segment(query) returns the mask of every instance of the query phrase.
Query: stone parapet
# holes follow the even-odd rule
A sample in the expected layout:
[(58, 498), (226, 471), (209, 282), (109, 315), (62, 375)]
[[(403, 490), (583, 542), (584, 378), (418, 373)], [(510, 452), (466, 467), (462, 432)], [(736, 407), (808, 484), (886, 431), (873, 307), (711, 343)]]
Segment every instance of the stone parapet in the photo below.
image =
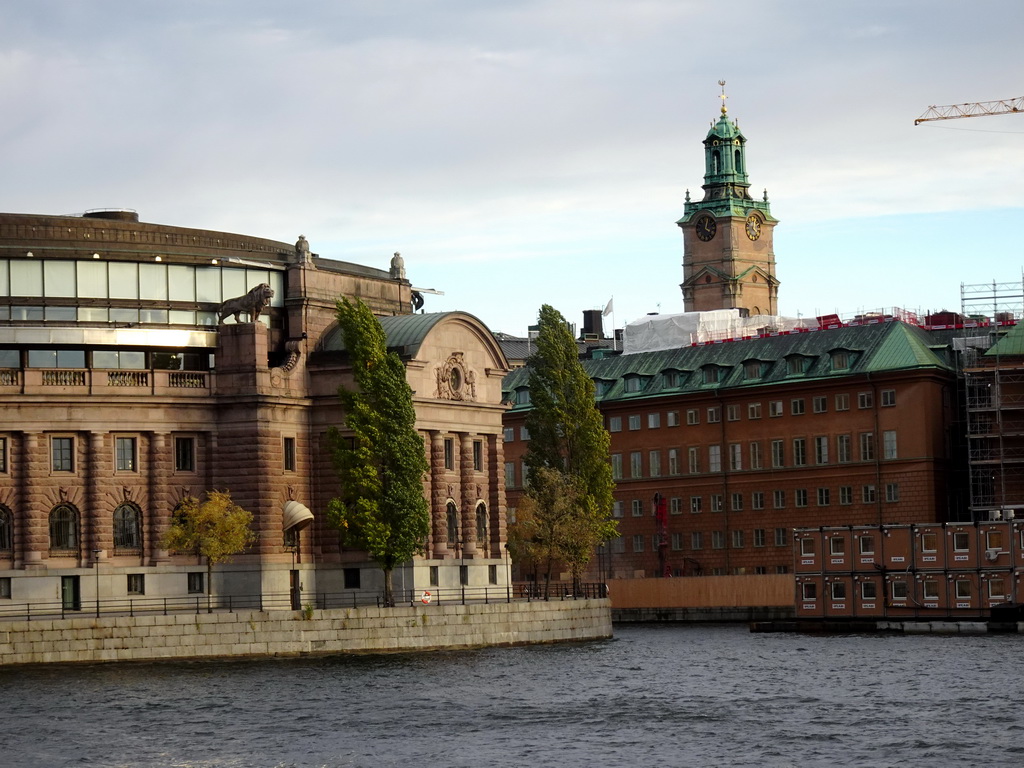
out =
[(612, 636), (611, 612), (609, 600), (545, 601), (482, 604), (315, 610), (307, 620), (301, 611), (254, 611), (222, 613), (0, 622), (0, 666), (47, 663), (81, 663), (250, 656), (275, 656), (453, 649), (489, 646), (504, 646), (601, 639)]

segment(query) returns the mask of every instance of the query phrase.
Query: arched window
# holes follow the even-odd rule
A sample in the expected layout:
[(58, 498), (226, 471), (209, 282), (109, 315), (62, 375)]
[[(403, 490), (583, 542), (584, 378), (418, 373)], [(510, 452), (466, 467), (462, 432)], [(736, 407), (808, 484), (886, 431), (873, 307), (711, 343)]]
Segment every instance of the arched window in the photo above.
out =
[(718, 150), (714, 150), (712, 154), (712, 174), (718, 174), (720, 171), (720, 167), (721, 163), (720, 158), (720, 154)]
[(11, 512), (5, 505), (0, 505), (0, 553), (11, 553), (13, 550), (13, 517)]
[(454, 501), (449, 501), (447, 505), (447, 537), (449, 545), (458, 545), (458, 510)]
[(114, 538), (114, 553), (140, 552), (142, 547), (141, 510), (133, 504), (123, 503), (115, 509), (113, 518)]
[(486, 546), (489, 540), (488, 531), (488, 517), (486, 505), (481, 503), (477, 506), (476, 515), (476, 522), (477, 544)]
[(735, 173), (742, 173), (741, 152), (738, 148), (735, 151)]
[(77, 555), (79, 548), (78, 514), (74, 507), (68, 504), (60, 504), (52, 509), (49, 518), (50, 550), (51, 555)]

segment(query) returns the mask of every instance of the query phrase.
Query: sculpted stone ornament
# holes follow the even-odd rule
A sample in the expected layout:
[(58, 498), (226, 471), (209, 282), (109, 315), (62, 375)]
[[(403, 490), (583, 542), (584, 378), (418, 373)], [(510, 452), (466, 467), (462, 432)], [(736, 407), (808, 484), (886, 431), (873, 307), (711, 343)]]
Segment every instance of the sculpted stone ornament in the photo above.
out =
[(475, 373), (467, 368), (464, 361), (462, 352), (454, 352), (443, 365), (439, 366), (436, 371), (437, 387), (435, 397), (442, 399), (472, 401), (476, 400), (475, 379)]
[(228, 316), (233, 316), (236, 323), (240, 322), (240, 313), (247, 313), (250, 323), (255, 323), (269, 304), (275, 293), (268, 284), (262, 283), (251, 290), (244, 296), (227, 300), (221, 304), (218, 314), (220, 323)]
[(297, 263), (305, 265), (311, 265), (312, 261), (309, 244), (304, 235), (300, 235), (295, 245), (296, 259)]
[(404, 265), (404, 261), (399, 252), (395, 252), (390, 264), (390, 278), (397, 279), (406, 280), (406, 273)]

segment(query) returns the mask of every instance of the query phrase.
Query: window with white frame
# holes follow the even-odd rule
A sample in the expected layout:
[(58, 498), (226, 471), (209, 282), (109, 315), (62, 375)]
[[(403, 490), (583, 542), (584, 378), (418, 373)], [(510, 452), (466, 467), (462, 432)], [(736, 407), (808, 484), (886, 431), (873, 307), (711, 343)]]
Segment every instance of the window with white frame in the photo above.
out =
[(783, 401), (779, 400), (769, 401), (769, 417), (779, 417), (783, 415)]
[(841, 393), (835, 395), (835, 411), (848, 411), (850, 407), (849, 393)]
[(803, 466), (807, 464), (806, 438), (795, 438), (793, 441), (793, 462), (794, 466)]
[(860, 454), (860, 461), (870, 461), (874, 460), (874, 437), (872, 432), (864, 432), (859, 434)]
[(1006, 582), (1004, 578), (998, 577), (989, 578), (988, 587), (988, 599), (999, 600), (1006, 598)]
[(680, 422), (679, 417), (679, 411), (668, 411), (667, 414), (667, 427), (674, 427), (679, 426)]
[(631, 511), (632, 517), (643, 517), (643, 501), (639, 499), (633, 499), (631, 502)]
[(669, 510), (671, 515), (677, 515), (681, 514), (683, 510), (682, 497), (671, 497), (669, 501)]
[(673, 551), (678, 551), (682, 550), (682, 534), (677, 532), (671, 534), (671, 547)]
[(694, 514), (702, 513), (702, 496), (690, 496), (690, 512)]
[(843, 556), (846, 554), (845, 539), (841, 536), (832, 536), (828, 538), (829, 544), (830, 554), (834, 556)]
[(846, 599), (846, 584), (843, 582), (831, 582), (830, 586), (831, 590), (831, 599), (838, 601)]
[(610, 416), (609, 419), (609, 432), (613, 433), (622, 431), (622, 420), (621, 416)]
[(760, 442), (755, 441), (750, 443), (749, 451), (750, 455), (750, 467), (754, 470), (761, 469), (763, 465), (762, 452), (762, 447)]
[(800, 539), (800, 555), (804, 557), (810, 557), (816, 555), (815, 539), (808, 537)]
[(859, 551), (861, 555), (874, 555), (874, 537), (870, 534), (861, 534), (858, 540), (859, 544)]
[(933, 531), (925, 531), (920, 534), (921, 550), (923, 552), (937, 552), (937, 534)]
[(885, 430), (883, 433), (883, 459), (888, 460), (898, 459), (897, 442), (897, 430)]
[(615, 500), (613, 503), (613, 518), (623, 518), (623, 504), (621, 500)]
[(825, 487), (819, 487), (817, 490), (817, 506), (822, 507), (830, 506), (830, 489)]
[(969, 534), (964, 531), (958, 531), (953, 533), (953, 547), (955, 552), (967, 552), (970, 548), (970, 543)]
[(805, 412), (805, 402), (804, 398), (791, 399), (791, 415), (803, 415)]
[(844, 434), (836, 436), (837, 456), (838, 463), (849, 463), (852, 459), (852, 437), (848, 434)]
[(525, 425), (521, 425), (519, 431), (520, 441), (530, 441), (530, 436), (529, 431)]
[(808, 602), (817, 600), (817, 584), (813, 582), (803, 582), (801, 585), (801, 599)]
[(661, 477), (661, 451), (649, 451), (649, 473), (650, 477)]
[(780, 468), (784, 466), (784, 441), (780, 439), (771, 440), (770, 449), (771, 447), (771, 460), (773, 468)]
[(777, 527), (774, 531), (774, 542), (775, 546), (780, 547), (789, 546), (788, 533), (788, 529), (781, 527)]
[(764, 492), (760, 491), (753, 491), (751, 494), (751, 508), (754, 510), (763, 510), (765, 506), (765, 499)]
[(722, 512), (724, 509), (723, 498), (723, 494), (712, 494), (710, 497), (711, 512)]
[(969, 600), (972, 596), (972, 581), (965, 579), (960, 579), (955, 581), (955, 596), (957, 600)]
[(852, 486), (839, 486), (839, 503), (842, 505), (849, 505), (853, 503)]
[(741, 530), (732, 530), (732, 548), (737, 549), (744, 547), (744, 532)]
[(688, 470), (690, 474), (696, 474), (700, 472), (700, 458), (699, 447), (690, 447), (688, 450)]
[(781, 509), (785, 508), (785, 490), (773, 490), (773, 509)]
[(632, 414), (628, 416), (628, 427), (630, 431), (636, 431), (641, 429), (641, 418), (640, 414)]
[(742, 470), (742, 445), (738, 443), (734, 443), (729, 445), (730, 459), (730, 471), (738, 471)]
[(631, 478), (640, 478), (643, 476), (642, 469), (642, 452), (638, 451), (634, 451), (630, 453), (630, 458)]
[(862, 488), (862, 503), (875, 503), (876, 499), (875, 485), (864, 485)]
[(892, 599), (902, 601), (907, 599), (908, 593), (907, 582), (903, 580), (892, 581), (890, 586)]
[(743, 494), (738, 492), (731, 493), (731, 511), (743, 511)]
[(827, 412), (827, 397), (823, 396), (814, 396), (812, 399), (812, 412), (818, 414)]
[(611, 455), (612, 478), (616, 480), (621, 480), (623, 476), (623, 467), (622, 454), (617, 453)]
[(896, 391), (893, 389), (888, 389), (886, 390), (882, 390), (880, 394), (881, 404), (882, 407), (894, 407), (896, 403)]
[(807, 489), (798, 489), (794, 491), (794, 503), (796, 507), (807, 507)]
[(660, 413), (658, 412), (647, 413), (647, 423), (648, 429), (655, 429), (660, 428)]
[(668, 450), (668, 472), (670, 476), (674, 476), (679, 475), (680, 471), (679, 464), (678, 449), (673, 448)]
[(691, 550), (698, 551), (703, 549), (703, 532), (691, 532)]
[(814, 438), (815, 450), (815, 464), (822, 465), (828, 464), (829, 460), (829, 440), (827, 436), (819, 436)]
[(873, 407), (873, 393), (869, 391), (858, 393), (858, 409), (868, 409)]
[(644, 536), (641, 534), (637, 534), (632, 537), (632, 549), (634, 553), (640, 553), (644, 552)]
[(766, 534), (765, 529), (753, 529), (752, 544), (755, 547), (762, 547), (766, 546)]
[(697, 409), (688, 409), (686, 412), (686, 419), (687, 425), (699, 425), (699, 413)]
[(860, 584), (860, 595), (863, 600), (872, 600), (877, 599), (877, 583), (873, 581), (862, 581)]
[(886, 502), (891, 503), (900, 501), (899, 487), (899, 483), (887, 483), (885, 487)]
[(709, 473), (721, 472), (721, 445), (710, 445), (708, 447)]
[(718, 406), (707, 407), (707, 423), (719, 423), (721, 420), (721, 412)]
[(712, 549), (725, 549), (725, 536), (723, 531), (712, 531)]
[(74, 459), (74, 437), (51, 437), (50, 441), (51, 453), (51, 471), (56, 472), (73, 472), (75, 464)]
[(762, 404), (759, 402), (748, 404), (748, 419), (753, 420), (761, 419), (762, 415)]
[(740, 406), (737, 404), (731, 404), (727, 406), (726, 415), (727, 421), (738, 421), (740, 418)]

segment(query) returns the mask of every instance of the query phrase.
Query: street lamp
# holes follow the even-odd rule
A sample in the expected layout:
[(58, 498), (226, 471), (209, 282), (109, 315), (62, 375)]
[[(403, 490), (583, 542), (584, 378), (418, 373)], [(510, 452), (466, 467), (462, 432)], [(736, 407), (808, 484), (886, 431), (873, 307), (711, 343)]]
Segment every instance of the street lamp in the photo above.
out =
[(94, 557), (94, 564), (96, 588), (96, 592), (95, 596), (96, 602), (96, 618), (99, 618), (100, 612), (99, 574), (99, 558), (103, 550), (98, 548), (92, 550)]

